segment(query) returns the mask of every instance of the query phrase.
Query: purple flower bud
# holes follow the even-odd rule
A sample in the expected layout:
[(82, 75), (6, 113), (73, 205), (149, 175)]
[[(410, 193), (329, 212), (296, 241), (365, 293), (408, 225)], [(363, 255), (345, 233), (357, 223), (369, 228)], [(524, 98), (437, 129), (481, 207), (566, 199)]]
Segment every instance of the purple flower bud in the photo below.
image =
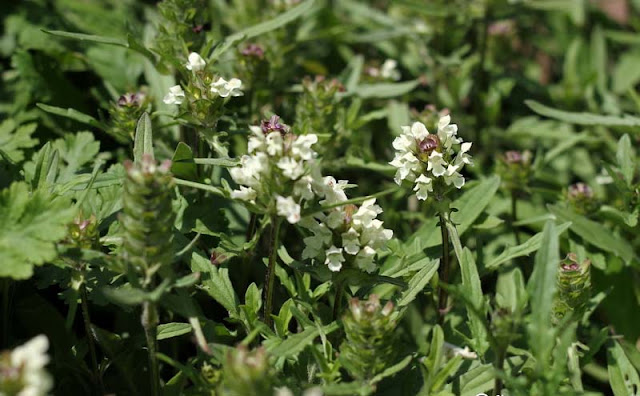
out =
[(260, 45), (253, 43), (249, 43), (241, 52), (241, 54), (247, 57), (251, 57), (259, 59), (263, 59), (264, 55), (264, 50)]
[(438, 148), (440, 143), (437, 135), (433, 134), (429, 134), (425, 139), (418, 143), (419, 150), (423, 153), (430, 153), (437, 149)]
[(280, 116), (274, 115), (268, 120), (261, 120), (261, 128), (264, 134), (267, 134), (271, 132), (277, 131), (284, 135), (286, 134), (288, 129), (285, 124), (280, 123)]
[(144, 94), (140, 92), (136, 93), (126, 93), (119, 98), (117, 102), (118, 106), (124, 107), (128, 107), (139, 106), (141, 105), (145, 98)]
[(580, 182), (569, 186), (568, 191), (569, 198), (574, 199), (589, 199), (593, 198), (593, 190), (585, 183)]
[(509, 163), (510, 164), (519, 164), (523, 162), (523, 158), (524, 158), (521, 152), (519, 151), (512, 150), (510, 151), (505, 152), (504, 156), (505, 162)]

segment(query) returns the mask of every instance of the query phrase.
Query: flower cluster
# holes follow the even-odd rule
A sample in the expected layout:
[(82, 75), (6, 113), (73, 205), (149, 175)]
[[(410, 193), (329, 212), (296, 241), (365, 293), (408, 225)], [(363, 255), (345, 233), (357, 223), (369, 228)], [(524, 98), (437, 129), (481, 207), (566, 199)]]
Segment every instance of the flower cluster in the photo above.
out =
[[(197, 53), (193, 52), (189, 54), (188, 59), (184, 66), (188, 70), (192, 71), (194, 77), (192, 83), (200, 92), (196, 95), (197, 99), (202, 98), (206, 98), (213, 100), (219, 97), (223, 98), (232, 97), (243, 96), (241, 79), (233, 78), (227, 80), (221, 77), (214, 80), (210, 74), (205, 73), (206, 61)], [(163, 99), (164, 103), (178, 105), (182, 104), (186, 96), (185, 92), (179, 84), (171, 87)]]
[(400, 80), (401, 76), (397, 68), (398, 64), (396, 60), (392, 59), (386, 59), (379, 67), (371, 66), (365, 69), (365, 74), (374, 79), (383, 80), (390, 80), (395, 81)]
[(463, 141), (457, 135), (458, 128), (456, 124), (451, 124), (450, 115), (440, 117), (437, 126), (436, 134), (431, 134), (423, 123), (417, 121), (410, 126), (403, 126), (401, 135), (394, 140), (393, 146), (396, 151), (394, 160), (389, 163), (396, 168), (395, 182), (400, 185), (404, 179), (415, 183), (414, 190), (418, 199), (426, 200), (430, 193), (434, 191), (434, 185), (440, 187), (443, 183), (447, 186), (453, 185), (459, 189), (464, 185), (466, 179), (459, 173), (465, 164), (472, 164), (471, 157), (468, 153), (473, 143)]
[[(376, 218), (382, 211), (373, 198), (363, 202), (360, 207), (353, 205), (345, 205), (332, 209), (328, 214), (320, 213), (313, 217), (306, 217), (300, 222), (301, 226), (311, 231), (314, 235), (304, 238), (305, 248), (303, 252), (303, 259), (314, 258), (324, 262), (332, 272), (341, 271), (343, 265), (353, 266), (370, 273), (376, 269), (374, 260), (377, 250), (383, 247), (391, 238), (393, 234), (392, 230), (384, 229), (383, 222)], [(348, 183), (343, 180), (337, 182), (331, 177), (326, 177), (325, 182), (327, 187), (331, 188), (335, 197), (342, 201), (346, 200), (343, 189)]]
[(43, 396), (48, 394), (53, 385), (53, 381), (51, 377), (45, 369), (45, 367), (49, 361), (48, 355), (46, 354), (49, 344), (47, 337), (43, 335), (39, 335), (22, 345), (17, 347), (11, 351), (0, 354), (0, 394), (15, 395)]
[(291, 133), (288, 126), (280, 123), (278, 116), (274, 116), (268, 121), (263, 121), (261, 126), (250, 126), (252, 134), (248, 141), (248, 154), (242, 156), (238, 167), (230, 169), (231, 178), (239, 185), (239, 189), (231, 192), (231, 197), (253, 203), (268, 208), (275, 202), (277, 214), (286, 218), (289, 223), (296, 223), (300, 220), (301, 200), (311, 200), (315, 195), (324, 196), (324, 188), (320, 185), (321, 176), (315, 159), (317, 155), (311, 146), (318, 142), (316, 134), (298, 135)]

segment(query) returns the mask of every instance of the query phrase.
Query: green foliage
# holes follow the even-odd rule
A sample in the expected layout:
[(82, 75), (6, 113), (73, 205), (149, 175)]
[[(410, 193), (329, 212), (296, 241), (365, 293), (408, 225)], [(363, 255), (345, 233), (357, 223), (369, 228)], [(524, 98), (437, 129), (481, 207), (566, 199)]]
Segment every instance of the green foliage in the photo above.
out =
[(62, 197), (55, 197), (43, 190), (30, 194), (27, 184), (20, 182), (15, 182), (0, 192), (0, 218), (2, 225), (0, 232), (0, 257), (3, 263), (0, 269), (1, 277), (10, 277), (14, 279), (23, 279), (28, 278), (33, 274), (33, 265), (41, 265), (52, 260), (57, 256), (56, 243), (67, 235), (67, 225), (73, 218), (75, 214), (75, 209), (69, 206), (69, 200)]

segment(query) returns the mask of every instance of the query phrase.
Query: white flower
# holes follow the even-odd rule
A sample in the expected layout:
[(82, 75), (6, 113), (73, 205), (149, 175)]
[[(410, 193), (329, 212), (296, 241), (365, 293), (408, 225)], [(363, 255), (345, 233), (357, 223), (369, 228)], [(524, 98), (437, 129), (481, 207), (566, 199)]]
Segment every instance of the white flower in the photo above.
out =
[(240, 186), (240, 188), (241, 189), (232, 191), (230, 195), (232, 199), (238, 199), (246, 201), (254, 201), (257, 196), (257, 195), (256, 191), (252, 188), (250, 187)]
[(438, 137), (441, 143), (445, 149), (449, 150), (453, 144), (460, 144), (462, 139), (456, 138), (457, 134), (458, 128), (456, 124), (450, 124), (451, 118), (449, 115), (447, 115), (440, 118), (438, 124), (438, 132), (437, 130)]
[(325, 254), (326, 258), (325, 263), (331, 271), (336, 272), (341, 270), (342, 264), (345, 260), (342, 253), (342, 248), (338, 248), (333, 245), (328, 249), (326, 250)]
[(325, 197), (325, 199), (319, 203), (324, 204), (332, 204), (345, 201), (347, 200), (346, 194), (344, 191), (348, 184), (348, 181), (344, 180), (336, 181), (334, 177), (328, 176), (323, 178), (323, 194)]
[(327, 216), (326, 221), (327, 226), (332, 229), (335, 229), (343, 225), (345, 218), (345, 214), (344, 212), (341, 208), (333, 211)]
[(302, 198), (306, 200), (311, 200), (315, 195), (312, 187), (314, 180), (312, 176), (306, 175), (299, 179), (294, 184), (293, 194)]
[(365, 246), (357, 255), (355, 261), (356, 266), (361, 269), (369, 273), (373, 272), (375, 269), (374, 257), (376, 252), (374, 249), (369, 246)]
[(382, 209), (377, 205), (375, 203), (376, 199), (372, 198), (364, 201), (358, 210), (353, 216), (353, 223), (356, 225), (360, 225), (365, 228), (371, 224), (372, 220), (376, 218), (378, 214), (382, 213)]
[(394, 167), (398, 168), (394, 177), (394, 181), (399, 185), (406, 179), (412, 182), (415, 178), (415, 173), (420, 169), (420, 163), (413, 153), (407, 152), (403, 154), (397, 153), (395, 159), (389, 163)]
[(316, 152), (310, 147), (318, 141), (317, 135), (313, 134), (308, 134), (306, 135), (300, 135), (296, 138), (292, 144), (291, 151), (292, 154), (304, 160), (310, 160), (316, 156)]
[(266, 143), (264, 134), (259, 126), (249, 126), (250, 129), (253, 134), (254, 135), (249, 137), (247, 149), (249, 153), (253, 153), (260, 150), (264, 149)]
[(416, 179), (416, 183), (414, 189), (416, 191), (416, 195), (419, 200), (426, 200), (429, 193), (433, 191), (432, 179), (423, 174)]
[(296, 180), (301, 177), (304, 173), (304, 168), (302, 164), (295, 160), (289, 157), (283, 157), (278, 161), (277, 166), (284, 172), (282, 172), (284, 176), (292, 180)]
[(283, 142), (282, 135), (277, 131), (268, 134), (265, 139), (267, 153), (272, 156), (277, 156), (282, 154), (283, 150)]
[(360, 242), (361, 240), (361, 245), (366, 245), (371, 247), (375, 249), (383, 247), (393, 236), (393, 230), (382, 228), (383, 222), (377, 219), (371, 221), (368, 227), (363, 229), (361, 235)]
[(268, 162), (266, 154), (259, 152), (252, 155), (242, 155), (240, 162), (240, 166), (232, 168), (229, 171), (232, 178), (236, 183), (252, 187), (258, 191), (259, 191), (259, 187), (262, 177), (262, 173), (268, 169)]
[(466, 142), (461, 144), (459, 153), (456, 157), (454, 164), (459, 167), (460, 170), (464, 165), (465, 164), (469, 165), (473, 165), (471, 157), (467, 152), (469, 151), (472, 145), (472, 143), (470, 142)]
[(455, 187), (459, 189), (465, 184), (465, 180), (463, 176), (458, 172), (458, 166), (453, 165), (449, 165), (444, 176), (445, 183), (448, 185), (454, 184)]
[(174, 86), (170, 87), (169, 91), (162, 100), (166, 104), (174, 104), (178, 105), (182, 104), (185, 94), (183, 90), (179, 84)]
[(53, 385), (53, 381), (50, 375), (46, 372), (45, 367), (49, 360), (47, 353), (49, 345), (47, 337), (43, 335), (39, 335), (22, 345), (15, 348), (10, 355), (10, 363), (13, 369), (19, 370), (20, 380), (22, 387), (18, 395), (21, 396), (43, 396), (49, 393)]
[(349, 230), (341, 235), (342, 239), (342, 245), (345, 253), (352, 255), (356, 255), (360, 249), (359, 234), (352, 226)]
[(242, 86), (242, 81), (236, 78), (233, 78), (228, 81), (221, 77), (216, 81), (211, 84), (211, 93), (217, 94), (221, 97), (225, 98), (229, 96), (235, 97), (243, 95), (243, 92), (240, 90)]
[(205, 60), (197, 53), (195, 52), (191, 52), (188, 57), (188, 61), (185, 66), (188, 70), (195, 72), (202, 70), (205, 68), (206, 64)]
[(445, 350), (449, 352), (454, 356), (460, 356), (464, 359), (477, 359), (477, 354), (470, 350), (468, 346), (462, 348), (452, 344), (445, 341), (443, 345)]
[(381, 76), (386, 79), (396, 80), (400, 80), (400, 74), (397, 68), (397, 61), (392, 59), (388, 59), (381, 65)]
[(298, 204), (290, 197), (285, 198), (281, 196), (277, 196), (276, 198), (277, 214), (286, 218), (289, 223), (294, 224), (300, 221), (300, 205)]
[(427, 171), (431, 171), (435, 177), (440, 177), (446, 173), (446, 169), (447, 163), (444, 159), (442, 154), (436, 151), (433, 151), (428, 158)]

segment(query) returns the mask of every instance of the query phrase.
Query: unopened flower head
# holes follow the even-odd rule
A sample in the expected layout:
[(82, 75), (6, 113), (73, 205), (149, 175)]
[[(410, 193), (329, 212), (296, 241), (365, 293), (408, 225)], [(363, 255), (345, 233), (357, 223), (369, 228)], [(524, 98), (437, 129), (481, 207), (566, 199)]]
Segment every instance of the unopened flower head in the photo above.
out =
[(53, 379), (45, 369), (49, 359), (47, 352), (49, 345), (48, 338), (42, 334), (21, 345), (9, 352), (0, 353), (0, 394), (12, 394), (30, 396), (44, 396), (48, 394), (53, 386)]
[(138, 92), (134, 93), (128, 93), (121, 95), (116, 104), (121, 107), (139, 107), (144, 103), (146, 96), (143, 92)]
[(468, 142), (464, 142), (457, 135), (458, 128), (456, 124), (451, 124), (450, 116), (446, 115), (439, 118), (436, 133), (430, 133), (425, 125), (420, 122), (415, 122), (410, 126), (403, 126), (401, 135), (394, 140), (393, 146), (396, 151), (394, 159), (389, 163), (396, 168), (395, 182), (400, 185), (404, 180), (412, 182), (418, 199), (425, 200), (436, 189), (452, 185), (459, 189), (464, 185), (465, 180), (460, 172), (465, 165), (472, 165), (471, 157), (468, 153), (472, 144)]
[(585, 183), (579, 182), (569, 186), (567, 190), (566, 199), (569, 204), (576, 212), (587, 215), (591, 214), (597, 209), (598, 203), (591, 187)]
[(246, 57), (258, 59), (262, 59), (264, 56), (264, 50), (260, 45), (253, 43), (249, 43), (245, 48), (241, 50), (241, 54)]
[(195, 52), (191, 52), (188, 57), (188, 61), (185, 65), (186, 68), (191, 71), (196, 72), (203, 70), (206, 66), (206, 62), (199, 54)]

